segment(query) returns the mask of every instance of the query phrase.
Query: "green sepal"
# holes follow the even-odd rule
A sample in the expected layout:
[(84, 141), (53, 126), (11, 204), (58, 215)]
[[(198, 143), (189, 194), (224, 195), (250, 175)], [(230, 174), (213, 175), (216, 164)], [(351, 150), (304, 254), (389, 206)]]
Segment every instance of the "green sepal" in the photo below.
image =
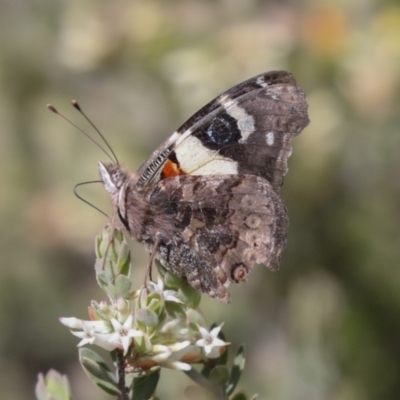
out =
[(159, 368), (143, 376), (134, 378), (132, 385), (131, 400), (146, 400), (150, 399), (153, 395), (156, 389), (160, 376), (160, 370)]
[(118, 244), (124, 242), (125, 240), (125, 238), (123, 234), (122, 230), (116, 227), (114, 227), (113, 231), (113, 235), (114, 239)]
[(107, 258), (98, 258), (95, 262), (95, 267), (96, 279), (98, 283), (103, 289), (103, 290), (107, 290), (107, 285), (111, 284), (115, 278), (118, 274), (116, 274), (111, 261)]
[(96, 244), (95, 249), (97, 261), (95, 267), (97, 273), (104, 271), (109, 272), (111, 279), (120, 274), (128, 276), (130, 272), (130, 251), (126, 241), (121, 230), (115, 227), (112, 231), (108, 225), (103, 228), (101, 233), (96, 238)]
[(101, 231), (99, 235), (96, 236), (95, 241), (95, 248), (96, 258), (101, 259), (99, 258), (103, 258), (106, 252), (109, 245), (110, 240), (109, 225), (107, 224)]
[(245, 350), (244, 345), (241, 345), (238, 350), (234, 359), (229, 381), (226, 387), (226, 392), (228, 395), (232, 394), (235, 389), (240, 378), (241, 374), (244, 369), (245, 365)]
[(99, 304), (99, 303), (93, 300), (91, 302), (91, 306), (95, 313), (99, 320), (100, 319), (107, 320), (109, 317), (110, 316), (105, 313), (104, 313)]
[(79, 359), (82, 366), (84, 370), (91, 380), (99, 387), (104, 391), (109, 394), (114, 396), (120, 394), (117, 381), (115, 376), (110, 370), (103, 359), (95, 352), (89, 349), (85, 348), (81, 348), (79, 351)]

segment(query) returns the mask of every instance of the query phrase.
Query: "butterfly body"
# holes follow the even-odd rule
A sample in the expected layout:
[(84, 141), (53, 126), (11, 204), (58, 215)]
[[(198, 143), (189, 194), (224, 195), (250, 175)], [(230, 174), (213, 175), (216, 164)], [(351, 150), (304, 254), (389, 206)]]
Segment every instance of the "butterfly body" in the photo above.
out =
[(172, 272), (185, 277), (193, 287), (225, 302), (229, 301), (228, 287), (231, 282), (245, 281), (248, 274), (255, 264), (264, 264), (274, 270), (278, 268), (281, 254), (285, 246), (288, 223), (288, 216), (279, 192), (287, 167), (287, 160), (291, 152), (291, 140), (308, 124), (307, 105), (303, 91), (297, 86), (291, 74), (283, 71), (276, 71), (259, 75), (230, 89), (209, 103), (193, 116), (153, 153), (136, 174), (131, 174), (117, 164), (100, 165), (100, 173), (121, 223), (132, 237), (144, 244), (148, 251), (156, 251), (156, 258)]

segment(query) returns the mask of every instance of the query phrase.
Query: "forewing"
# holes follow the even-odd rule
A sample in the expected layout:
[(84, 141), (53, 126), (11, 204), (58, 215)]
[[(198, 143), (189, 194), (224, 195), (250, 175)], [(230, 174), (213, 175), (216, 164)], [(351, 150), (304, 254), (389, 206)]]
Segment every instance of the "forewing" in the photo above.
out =
[(167, 224), (174, 225), (173, 235), (161, 235), (157, 256), (172, 272), (186, 277), (193, 287), (223, 301), (229, 301), (229, 296), (226, 288), (231, 283), (246, 280), (247, 275), (255, 264), (264, 264), (274, 270), (278, 268), (281, 254), (285, 245), (288, 220), (285, 208), (279, 196), (267, 181), (256, 176), (246, 175), (240, 176), (228, 175), (210, 177), (194, 176), (180, 176), (160, 181), (149, 196), (149, 203), (161, 212), (160, 218), (168, 218)]
[(291, 141), (309, 123), (305, 95), (290, 73), (283, 71), (273, 71), (256, 76), (230, 89), (213, 100), (196, 113), (175, 132), (153, 155), (139, 170), (139, 184), (144, 185), (162, 179), (181, 174), (198, 175), (239, 174), (250, 174), (262, 177), (268, 180), (277, 192), (283, 182), (283, 177), (287, 171), (287, 160), (291, 153)]

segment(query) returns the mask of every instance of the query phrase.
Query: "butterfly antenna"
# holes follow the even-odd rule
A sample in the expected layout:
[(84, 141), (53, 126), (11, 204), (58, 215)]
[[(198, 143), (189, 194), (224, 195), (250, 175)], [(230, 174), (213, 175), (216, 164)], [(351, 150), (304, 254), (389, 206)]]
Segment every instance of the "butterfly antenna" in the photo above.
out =
[(118, 158), (110, 145), (104, 136), (91, 120), (85, 113), (81, 108), (77, 101), (72, 99), (71, 103), (75, 109), (77, 109), (81, 114), (87, 121), (95, 130), (101, 138), (107, 147), (109, 149), (115, 160), (116, 164), (119, 164)]
[[(88, 134), (70, 120), (58, 111), (53, 105), (49, 104), (47, 104), (47, 108), (51, 111), (59, 116), (65, 120), (73, 126), (83, 134), (97, 146), (102, 150), (113, 163), (118, 162), (117, 158), (112, 150), (113, 149), (110, 149), (112, 154), (114, 158), (95, 140)], [(110, 148), (107, 142), (106, 143), (109, 149)], [(101, 137), (103, 137), (102, 134)]]
[(75, 185), (73, 191), (74, 189), (74, 193), (77, 198), (90, 206), (108, 218), (111, 218), (106, 213), (99, 208), (88, 201), (78, 194), (78, 190), (77, 192), (78, 187), (89, 184), (98, 183), (104, 183), (100, 180), (95, 180), (97, 181), (92, 181), (82, 182)]

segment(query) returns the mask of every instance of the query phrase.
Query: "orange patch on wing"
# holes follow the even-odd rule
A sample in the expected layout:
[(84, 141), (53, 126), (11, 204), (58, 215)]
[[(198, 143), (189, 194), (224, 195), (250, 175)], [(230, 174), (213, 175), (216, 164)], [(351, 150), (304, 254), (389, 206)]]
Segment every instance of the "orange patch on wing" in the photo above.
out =
[(165, 178), (163, 179), (185, 174), (183, 170), (180, 169), (179, 165), (175, 163), (170, 160), (167, 160), (167, 161), (162, 172), (162, 177)]

